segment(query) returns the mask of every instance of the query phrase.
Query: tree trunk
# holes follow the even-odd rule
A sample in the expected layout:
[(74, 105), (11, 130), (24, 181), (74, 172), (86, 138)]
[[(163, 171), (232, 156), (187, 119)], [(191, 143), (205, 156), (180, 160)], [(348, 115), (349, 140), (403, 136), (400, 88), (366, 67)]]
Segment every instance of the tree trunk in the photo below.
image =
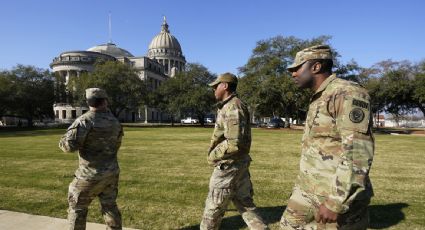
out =
[(204, 119), (204, 115), (202, 114), (198, 114), (198, 116), (197, 116), (199, 120), (201, 126), (204, 127), (205, 125)]
[(287, 124), (284, 125), (288, 128), (292, 127), (291, 126), (289, 115), (286, 115), (285, 118)]
[(27, 118), (28, 123), (27, 126), (31, 128), (32, 126), (33, 128), (33, 120), (32, 116), (31, 116)]
[(250, 111), (251, 119), (251, 123), (254, 124), (256, 122), (255, 117), (255, 106), (250, 106)]

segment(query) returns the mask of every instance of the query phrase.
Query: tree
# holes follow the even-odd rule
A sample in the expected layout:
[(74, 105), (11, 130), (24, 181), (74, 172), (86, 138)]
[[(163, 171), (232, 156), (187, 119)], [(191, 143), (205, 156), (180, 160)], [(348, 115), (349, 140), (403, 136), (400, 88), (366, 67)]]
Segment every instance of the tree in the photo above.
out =
[[(277, 36), (266, 40), (259, 41), (254, 49), (252, 54), (248, 61), (244, 66), (239, 68), (239, 71), (242, 76), (238, 90), (243, 100), (247, 102), (252, 116), (284, 116), (289, 120), (290, 117), (298, 119), (303, 119), (306, 113), (309, 97), (312, 93), (308, 90), (300, 90), (294, 83), (290, 74), (286, 69), (293, 61), (296, 53), (301, 50), (307, 47), (320, 44), (327, 44), (330, 39), (330, 36), (321, 36), (308, 40), (304, 40), (291, 36), (289, 37)], [(339, 65), (337, 59), (338, 53), (334, 50), (335, 63)]]
[(204, 125), (204, 117), (210, 112), (215, 101), (212, 90), (207, 84), (214, 80), (216, 76), (208, 71), (208, 69), (200, 64), (194, 63), (190, 63), (186, 65), (185, 71), (178, 73), (173, 77), (162, 83), (160, 87), (154, 92), (154, 104), (171, 115), (173, 121), (175, 116), (179, 116), (183, 114), (189, 114), (198, 118), (202, 126)]
[(15, 89), (15, 85), (13, 80), (16, 78), (8, 71), (4, 71), (0, 72), (0, 118), (4, 115), (9, 114), (12, 112), (14, 103)]
[(415, 107), (425, 113), (425, 62), (414, 65), (408, 61), (393, 61), (389, 59), (377, 63), (370, 68), (362, 68), (360, 74), (360, 78), (365, 79), (364, 85), (368, 90), (372, 100), (371, 99), (372, 112), (378, 114), (384, 111), (390, 113), (395, 119), (397, 123), (403, 114), (415, 112)]
[(182, 99), (180, 95), (184, 94), (185, 89), (184, 88), (184, 83), (181, 83), (182, 79), (180, 73), (178, 75), (165, 81), (154, 91), (149, 94), (151, 105), (158, 108), (163, 111), (169, 114), (171, 117), (172, 126), (174, 126), (174, 118), (179, 116), (182, 112), (183, 108), (183, 103)]
[(401, 115), (412, 112), (415, 105), (413, 102), (413, 96), (414, 88), (413, 79), (414, 79), (413, 70), (414, 68), (409, 61), (396, 62), (389, 60), (385, 60), (374, 65), (374, 67), (381, 76), (379, 82), (379, 92), (375, 95), (379, 101), (384, 101), (384, 105), (385, 111), (393, 115), (397, 123), (401, 117)]
[(84, 73), (78, 78), (73, 78), (68, 85), (68, 89), (74, 90), (74, 105), (85, 105), (84, 89), (96, 87), (104, 89), (107, 92), (109, 101), (109, 107), (112, 113), (117, 117), (119, 117), (120, 113), (125, 110), (136, 110), (142, 105), (147, 103), (147, 88), (143, 80), (140, 79), (135, 69), (128, 65), (117, 61), (109, 61), (105, 62), (100, 62), (95, 64), (94, 72)]
[(285, 108), (283, 96), (284, 96), (281, 86), (282, 85), (283, 77), (274, 76), (270, 76), (265, 80), (259, 89), (258, 94), (259, 98), (261, 98), (261, 103), (258, 104), (257, 109), (258, 114), (272, 114), (272, 117), (275, 117), (279, 115), (284, 113)]
[(379, 114), (385, 110), (385, 100), (382, 87), (381, 86), (381, 79), (377, 77), (370, 77), (364, 84), (365, 88), (367, 89), (371, 99), (370, 104), (371, 102), (371, 109), (373, 114), (376, 114), (376, 120), (378, 120), (379, 116)]
[[(258, 106), (262, 104), (261, 101), (260, 92), (262, 84), (262, 79), (253, 74), (248, 74), (244, 76), (240, 78), (239, 77), (237, 91), (239, 95), (247, 104), (251, 114), (252, 122), (255, 122), (255, 115), (260, 113), (257, 110)], [(263, 112), (265, 111), (260, 111)]]
[(14, 112), (15, 115), (27, 118), (29, 127), (33, 127), (33, 119), (38, 118), (40, 119), (53, 117), (53, 111), (52, 107), (54, 100), (53, 76), (48, 70), (44, 70), (31, 66), (19, 65), (10, 71), (13, 84), (14, 97), (13, 98), (13, 105), (10, 109)]
[(425, 60), (418, 65), (418, 67), (419, 71), (415, 74), (414, 82), (413, 83), (414, 87), (413, 96), (413, 103), (420, 109), (424, 116), (425, 116)]
[(359, 84), (364, 86), (367, 82), (369, 80), (369, 76), (370, 72), (366, 69), (359, 66), (357, 62), (353, 60), (352, 60), (347, 63), (348, 64), (343, 64), (337, 63), (337, 64), (334, 69), (335, 69), (335, 74), (340, 78), (351, 81), (359, 83)]

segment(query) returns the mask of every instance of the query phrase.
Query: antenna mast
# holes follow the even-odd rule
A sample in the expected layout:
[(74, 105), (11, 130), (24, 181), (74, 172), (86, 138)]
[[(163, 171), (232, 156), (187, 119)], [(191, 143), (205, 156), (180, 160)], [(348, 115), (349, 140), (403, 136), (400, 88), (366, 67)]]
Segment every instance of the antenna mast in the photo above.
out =
[(109, 43), (112, 43), (112, 27), (111, 16), (111, 12), (109, 12)]

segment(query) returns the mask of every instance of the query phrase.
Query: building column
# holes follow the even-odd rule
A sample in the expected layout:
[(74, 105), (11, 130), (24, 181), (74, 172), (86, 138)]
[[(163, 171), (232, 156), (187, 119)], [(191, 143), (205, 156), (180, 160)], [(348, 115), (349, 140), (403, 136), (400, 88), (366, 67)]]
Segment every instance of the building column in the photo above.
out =
[[(80, 71), (78, 70), (74, 71), (76, 72), (76, 76), (78, 80), (80, 76)], [(72, 91), (73, 89), (73, 95), (75, 93), (77, 89), (76, 88), (76, 87), (74, 83), (73, 87)]]
[(65, 85), (68, 85), (70, 77), (70, 71), (68, 70), (66, 71), (65, 80)]
[(70, 71), (68, 70), (66, 71), (65, 80), (65, 85), (66, 99), (66, 103), (69, 104), (70, 102), (70, 89), (69, 91), (68, 85), (70, 77)]
[(61, 103), (63, 103), (67, 101), (67, 93), (66, 82), (66, 78), (67, 72), (65, 71), (60, 71), (60, 75), (61, 85), (62, 88), (61, 89), (62, 92), (61, 97)]
[(138, 111), (138, 120), (142, 119), (141, 118), (141, 110), (139, 106)]
[(166, 73), (171, 74), (171, 60), (170, 59), (166, 60), (168, 61), (168, 72)]
[(147, 120), (148, 114), (148, 109), (147, 105), (144, 105), (145, 113), (145, 119), (144, 123), (148, 123), (148, 118)]

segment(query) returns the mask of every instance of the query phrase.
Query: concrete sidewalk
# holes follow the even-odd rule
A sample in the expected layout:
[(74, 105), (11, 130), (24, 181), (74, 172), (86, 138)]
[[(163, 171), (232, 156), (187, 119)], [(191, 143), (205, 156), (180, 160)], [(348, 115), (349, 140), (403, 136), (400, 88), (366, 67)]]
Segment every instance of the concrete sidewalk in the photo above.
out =
[[(64, 230), (68, 230), (68, 223), (66, 219), (55, 218), (51, 217), (34, 215), (23, 213), (4, 210), (0, 210), (0, 229), (3, 230)], [(87, 223), (86, 230), (105, 230), (106, 226), (102, 224), (91, 223)], [(136, 230), (129, 228), (123, 228), (123, 230)]]

